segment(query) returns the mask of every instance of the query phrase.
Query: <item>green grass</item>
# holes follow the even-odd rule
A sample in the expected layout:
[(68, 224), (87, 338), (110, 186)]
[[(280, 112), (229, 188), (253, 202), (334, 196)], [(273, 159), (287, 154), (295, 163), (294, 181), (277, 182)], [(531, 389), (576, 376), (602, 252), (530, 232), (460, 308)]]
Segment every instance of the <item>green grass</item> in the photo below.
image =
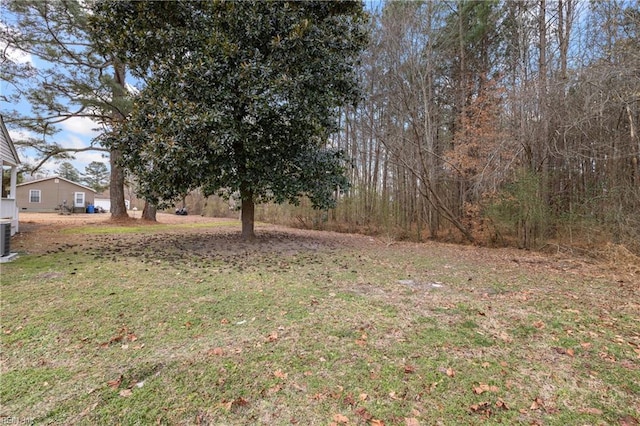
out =
[(213, 227), (222, 227), (237, 226), (241, 223), (237, 220), (228, 220), (226, 221), (196, 223), (166, 224), (151, 224), (129, 225), (95, 226), (78, 226), (65, 229), (61, 232), (64, 234), (81, 234), (86, 235), (109, 234), (126, 234), (149, 233), (156, 233), (174, 230), (205, 229), (209, 229)]
[[(342, 245), (315, 237), (304, 238), (274, 231), (252, 246), (237, 241), (232, 232), (193, 227), (134, 227), (124, 233), (120, 227), (97, 226), (77, 229), (59, 238), (81, 237), (52, 251), (25, 255), (2, 267), (2, 366), (1, 415), (42, 424), (329, 424), (348, 417), (350, 424), (369, 424), (376, 419), (393, 426), (414, 418), (422, 424), (619, 424), (624, 417), (640, 418), (636, 407), (640, 406), (637, 293), (632, 288), (616, 289), (608, 278), (578, 275), (564, 276), (552, 268), (525, 270), (481, 249), (461, 254), (449, 245)], [(412, 287), (398, 282), (412, 278)]]

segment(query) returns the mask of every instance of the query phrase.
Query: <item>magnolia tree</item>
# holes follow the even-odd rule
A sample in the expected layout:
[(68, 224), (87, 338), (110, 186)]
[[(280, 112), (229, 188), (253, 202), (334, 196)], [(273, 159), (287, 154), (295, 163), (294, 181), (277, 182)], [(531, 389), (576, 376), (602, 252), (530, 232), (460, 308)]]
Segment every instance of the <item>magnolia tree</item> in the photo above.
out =
[(327, 208), (333, 206), (335, 189), (348, 186), (345, 176), (346, 163), (343, 153), (327, 146), (329, 135), (335, 131), (339, 106), (357, 101), (358, 93), (354, 66), (367, 41), (366, 16), (360, 2), (132, 2), (108, 1), (97, 3), (92, 23), (105, 51), (115, 51), (138, 78), (144, 79), (145, 86), (137, 99), (132, 113), (121, 128), (117, 140), (123, 148), (123, 161), (140, 179), (141, 192), (153, 203), (171, 202), (194, 188), (201, 187), (205, 194), (240, 194), (243, 238), (254, 237), (254, 205), (262, 201), (295, 202), (306, 194), (317, 208)]

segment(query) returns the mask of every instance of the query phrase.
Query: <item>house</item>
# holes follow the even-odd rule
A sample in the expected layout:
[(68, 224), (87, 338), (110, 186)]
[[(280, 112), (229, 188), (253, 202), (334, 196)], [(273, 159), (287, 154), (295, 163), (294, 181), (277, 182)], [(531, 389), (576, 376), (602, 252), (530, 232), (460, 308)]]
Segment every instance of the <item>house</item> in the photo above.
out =
[[(102, 192), (95, 195), (95, 207), (100, 208), (106, 212), (111, 212), (111, 206), (110, 189), (106, 189), (106, 190)], [(131, 209), (130, 203), (130, 199), (126, 198), (131, 195), (131, 190), (125, 185), (124, 189), (125, 195), (125, 205), (127, 210)]]
[(16, 198), (18, 209), (23, 212), (25, 211), (34, 212), (66, 212), (85, 213), (87, 206), (94, 204), (96, 191), (91, 188), (58, 176), (54, 176), (23, 183), (16, 186)]
[(19, 213), (16, 202), (17, 168), (20, 162), (17, 152), (8, 132), (1, 115), (0, 116), (0, 160), (2, 167), (2, 189), (0, 201), (0, 222), (10, 222), (10, 232), (12, 236), (19, 231)]

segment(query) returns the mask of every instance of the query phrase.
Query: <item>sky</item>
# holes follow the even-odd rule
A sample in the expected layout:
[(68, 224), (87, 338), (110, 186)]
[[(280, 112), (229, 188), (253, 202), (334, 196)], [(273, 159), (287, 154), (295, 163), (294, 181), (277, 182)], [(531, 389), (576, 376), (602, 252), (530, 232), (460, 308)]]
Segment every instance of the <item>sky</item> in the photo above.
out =
[[(59, 124), (60, 131), (54, 135), (49, 137), (52, 142), (56, 142), (66, 148), (83, 148), (89, 145), (92, 139), (100, 134), (93, 129), (100, 128), (99, 124), (87, 118), (79, 117), (73, 117)], [(109, 168), (109, 159), (104, 157), (105, 152), (95, 151), (87, 151), (74, 154), (75, 159), (69, 160), (48, 160), (39, 171), (39, 175), (49, 176), (55, 174), (62, 161), (69, 161), (79, 172), (83, 173), (87, 165), (94, 161), (102, 162)], [(24, 52), (9, 48), (5, 52), (9, 59), (16, 62), (38, 65), (38, 59)], [(31, 112), (31, 106), (26, 101), (22, 101), (17, 104), (12, 104), (2, 101), (0, 105), (0, 113), (15, 109), (27, 115)], [(28, 138), (40, 138), (40, 135), (8, 126), (9, 135), (14, 142)], [(38, 164), (35, 151), (22, 149), (17, 146), (21, 162), (25, 164)], [(12, 89), (7, 82), (0, 81), (0, 94), (9, 94)], [(6, 44), (0, 39), (0, 49), (6, 49)]]

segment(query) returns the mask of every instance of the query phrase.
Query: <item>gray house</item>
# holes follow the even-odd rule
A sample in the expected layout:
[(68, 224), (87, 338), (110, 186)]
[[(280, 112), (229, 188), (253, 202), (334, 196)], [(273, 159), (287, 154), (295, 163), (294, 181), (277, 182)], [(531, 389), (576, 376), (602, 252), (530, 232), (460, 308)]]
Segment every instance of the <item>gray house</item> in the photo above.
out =
[(55, 212), (72, 211), (76, 213), (82, 213), (86, 211), (86, 206), (94, 204), (96, 191), (91, 188), (58, 176), (54, 176), (27, 182), (17, 185), (17, 194), (16, 199), (19, 211), (40, 212)]
[(16, 203), (17, 169), (20, 162), (17, 152), (7, 130), (1, 115), (0, 116), (0, 162), (2, 166), (2, 189), (0, 201), (0, 222), (11, 222), (11, 235), (14, 235), (19, 229), (19, 213)]

